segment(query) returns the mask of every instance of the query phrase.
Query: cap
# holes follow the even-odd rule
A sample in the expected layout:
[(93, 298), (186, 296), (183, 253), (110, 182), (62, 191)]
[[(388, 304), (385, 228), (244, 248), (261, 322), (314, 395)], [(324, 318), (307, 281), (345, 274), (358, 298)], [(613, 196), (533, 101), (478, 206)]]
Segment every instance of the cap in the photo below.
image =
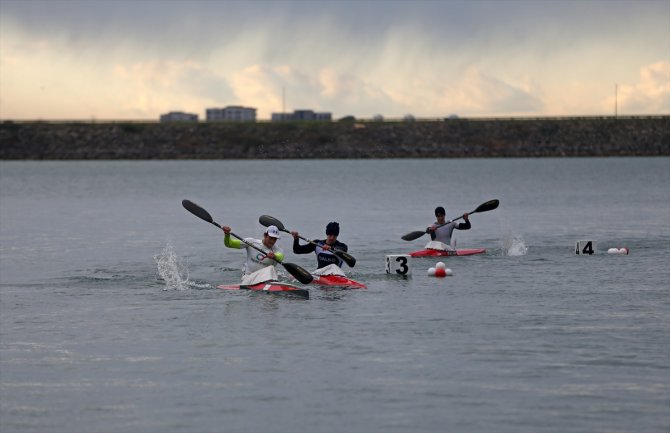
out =
[(446, 213), (444, 208), (440, 206), (435, 209), (435, 215), (445, 215)]
[(327, 224), (326, 230), (326, 234), (329, 235), (333, 235), (338, 236), (339, 234), (339, 224), (336, 222), (331, 222)]
[(270, 226), (268, 226), (267, 230), (264, 232), (269, 236), (278, 239), (280, 238), (278, 229), (276, 226), (272, 225)]

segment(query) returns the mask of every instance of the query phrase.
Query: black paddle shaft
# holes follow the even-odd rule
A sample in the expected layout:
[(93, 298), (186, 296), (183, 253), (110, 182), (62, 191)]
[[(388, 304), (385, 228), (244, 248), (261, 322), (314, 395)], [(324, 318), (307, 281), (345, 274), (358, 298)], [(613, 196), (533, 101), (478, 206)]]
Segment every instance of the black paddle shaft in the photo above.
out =
[[(470, 214), (482, 212), (485, 212), (496, 209), (499, 205), (499, 200), (494, 199), (486, 202), (482, 204), (475, 209)], [(401, 237), (404, 240), (409, 241), (416, 240), (428, 232), (424, 230), (422, 231), (417, 231), (411, 232), (406, 234)], [(453, 219), (442, 224), (435, 226), (438, 228), (450, 223), (458, 220), (463, 218), (462, 214), (460, 217)]]
[[(290, 231), (286, 229), (282, 222), (275, 218), (269, 215), (262, 215), (259, 218), (259, 222), (263, 225), (267, 227), (271, 225), (275, 225), (279, 230), (286, 233), (290, 233)], [(331, 252), (342, 259), (349, 266), (353, 268), (356, 263), (356, 259), (345, 251), (338, 250), (334, 248), (331, 248)], [(298, 235), (298, 238), (306, 242), (311, 244), (318, 245), (318, 243), (310, 239)]]
[[(470, 214), (489, 211), (495, 209), (499, 206), (499, 200), (495, 199), (486, 202), (477, 207), (476, 209), (469, 213)], [(439, 225), (437, 227), (443, 226), (451, 222), (454, 222), (463, 218), (463, 214), (461, 216)]]
[[(303, 268), (293, 263), (285, 263), (274, 260), (280, 264), (299, 281), (304, 284), (309, 284), (313, 280), (313, 276)], [(184, 208), (193, 214), (206, 221), (222, 229), (222, 226), (214, 221), (212, 217), (205, 209), (191, 201), (186, 199), (181, 201)], [(252, 244), (232, 232), (230, 234), (242, 242), (251, 247), (264, 254), (268, 253), (257, 246)]]
[[(205, 209), (194, 203), (188, 200), (182, 200), (182, 206), (195, 215), (221, 229), (223, 228), (221, 225), (214, 221), (212, 217)], [(230, 232), (230, 235), (236, 238), (244, 243), (249, 246), (257, 250), (262, 253), (267, 254), (267, 252), (256, 246), (248, 242), (244, 239), (234, 233)]]

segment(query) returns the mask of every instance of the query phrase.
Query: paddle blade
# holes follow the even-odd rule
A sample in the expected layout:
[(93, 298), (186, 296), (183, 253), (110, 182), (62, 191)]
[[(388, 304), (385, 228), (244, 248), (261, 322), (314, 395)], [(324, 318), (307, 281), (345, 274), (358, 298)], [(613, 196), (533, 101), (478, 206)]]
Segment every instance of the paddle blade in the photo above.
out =
[(403, 240), (408, 241), (412, 241), (417, 239), (421, 237), (426, 234), (426, 231), (413, 231), (401, 237)]
[(287, 232), (285, 231), (287, 231), (281, 221), (269, 215), (261, 215), (259, 218), (259, 223), (264, 226), (267, 227), (274, 225), (281, 231)]
[[(309, 299), (309, 290), (305, 289), (295, 289), (291, 290), (279, 290), (275, 291), (269, 290), (267, 291), (263, 290), (259, 290), (260, 292), (267, 293), (275, 295), (282, 296), (296, 297), (304, 299)], [(246, 285), (235, 286), (229, 286), (222, 285), (217, 288), (226, 289), (231, 287), (231, 291), (232, 290), (237, 287), (242, 290), (252, 290), (250, 286)]]
[(191, 213), (208, 222), (213, 223), (213, 219), (209, 213), (204, 209), (198, 205), (193, 202), (189, 200), (184, 199), (182, 202), (183, 207)]
[(356, 259), (352, 256), (346, 252), (337, 250), (333, 250), (333, 253), (344, 261), (348, 266), (353, 268), (354, 267), (356, 263)]
[(484, 212), (496, 209), (499, 205), (499, 200), (495, 199), (482, 204), (475, 210), (472, 213)]
[(281, 263), (287, 271), (293, 276), (300, 282), (304, 284), (308, 284), (312, 282), (313, 276), (307, 271), (303, 268), (298, 265), (291, 263)]
[(294, 297), (302, 299), (309, 299), (309, 290), (305, 289), (296, 289), (294, 290), (269, 292), (269, 293), (280, 296), (289, 297)]
[(303, 289), (298, 289), (294, 290), (281, 292), (275, 292), (275, 293), (284, 295), (285, 296), (292, 296), (297, 297), (303, 299), (309, 299), (309, 290)]

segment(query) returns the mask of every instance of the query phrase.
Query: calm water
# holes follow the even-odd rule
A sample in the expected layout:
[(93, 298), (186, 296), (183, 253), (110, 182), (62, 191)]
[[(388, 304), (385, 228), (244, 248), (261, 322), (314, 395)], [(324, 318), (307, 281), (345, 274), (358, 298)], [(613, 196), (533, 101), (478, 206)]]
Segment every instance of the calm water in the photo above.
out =
[[(0, 432), (666, 432), (670, 430), (670, 159), (664, 158), (573, 159), (302, 161), (0, 162)], [(240, 236), (260, 236), (259, 215), (268, 213), (309, 238), (320, 238), (328, 221), (340, 221), (340, 238), (359, 261), (349, 275), (368, 284), (368, 290), (311, 290), (311, 300), (217, 290), (215, 284), (238, 282), (244, 253), (224, 248), (222, 232), (181, 208), (184, 197), (196, 201)], [(444, 205), (451, 219), (495, 197), (501, 201), (498, 210), (472, 215), (473, 230), (455, 232), (458, 247), (488, 247), (487, 255), (443, 259), (455, 275), (440, 280), (426, 276), (435, 259), (414, 259), (409, 280), (385, 276), (384, 256), (421, 249), (428, 239), (405, 243), (400, 236), (430, 224), (434, 207)], [(580, 239), (597, 240), (599, 255), (575, 256), (573, 245)], [(290, 261), (312, 269), (316, 258), (290, 254), (290, 239), (279, 240)], [(629, 256), (605, 254), (609, 247), (630, 247)]]

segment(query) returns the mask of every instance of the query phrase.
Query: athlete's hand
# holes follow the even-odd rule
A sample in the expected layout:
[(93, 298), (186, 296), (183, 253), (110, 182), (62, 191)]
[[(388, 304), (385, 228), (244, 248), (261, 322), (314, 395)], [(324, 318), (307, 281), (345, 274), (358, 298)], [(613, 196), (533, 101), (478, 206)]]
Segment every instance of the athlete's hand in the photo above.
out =
[(330, 245), (326, 244), (323, 244), (322, 247), (323, 250), (327, 251), (331, 250), (331, 249)]
[(469, 213), (464, 213), (463, 215), (463, 219), (466, 221), (470, 220), (469, 219)]
[(292, 238), (297, 239), (299, 237), (299, 233), (296, 231), (291, 231), (290, 234), (294, 237)]
[(223, 230), (225, 234), (230, 234), (231, 230), (232, 229), (228, 226), (222, 226), (222, 230)]
[(275, 255), (274, 252), (271, 251), (267, 253), (266, 257), (270, 259), (274, 259)]

